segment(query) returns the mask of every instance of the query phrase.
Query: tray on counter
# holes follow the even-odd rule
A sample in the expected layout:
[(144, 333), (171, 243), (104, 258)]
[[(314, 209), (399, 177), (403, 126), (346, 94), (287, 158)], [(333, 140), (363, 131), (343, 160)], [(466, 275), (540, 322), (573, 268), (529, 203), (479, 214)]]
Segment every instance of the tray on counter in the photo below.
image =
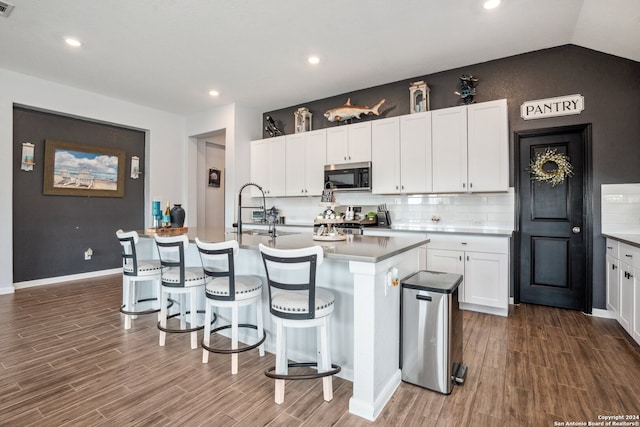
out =
[(156, 234), (160, 236), (173, 236), (185, 234), (188, 232), (188, 227), (175, 227), (177, 228), (170, 227), (165, 228), (147, 228), (145, 232), (152, 234)]

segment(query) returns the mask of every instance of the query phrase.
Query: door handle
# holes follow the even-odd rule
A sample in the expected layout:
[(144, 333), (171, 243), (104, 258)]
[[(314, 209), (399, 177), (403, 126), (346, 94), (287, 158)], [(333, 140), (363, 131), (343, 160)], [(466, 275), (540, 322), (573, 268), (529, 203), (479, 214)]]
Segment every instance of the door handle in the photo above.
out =
[(579, 234), (581, 232), (581, 228), (579, 226), (575, 226), (572, 228), (572, 232), (575, 234)]

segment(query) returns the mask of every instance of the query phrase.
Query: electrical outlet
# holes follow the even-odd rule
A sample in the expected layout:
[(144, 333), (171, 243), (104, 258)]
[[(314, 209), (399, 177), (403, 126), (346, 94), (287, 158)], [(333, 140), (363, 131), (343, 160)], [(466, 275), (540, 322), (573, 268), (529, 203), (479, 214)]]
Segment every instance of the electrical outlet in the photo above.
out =
[(87, 260), (91, 260), (93, 253), (92, 249), (90, 248), (84, 252), (84, 259)]
[(473, 219), (472, 221), (472, 225), (480, 226), (483, 225), (483, 220), (479, 219)]

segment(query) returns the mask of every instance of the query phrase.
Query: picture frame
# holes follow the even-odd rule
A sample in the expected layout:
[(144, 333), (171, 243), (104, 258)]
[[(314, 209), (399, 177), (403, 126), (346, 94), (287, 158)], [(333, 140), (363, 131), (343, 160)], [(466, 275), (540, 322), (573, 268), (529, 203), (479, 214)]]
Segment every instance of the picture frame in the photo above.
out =
[(221, 177), (221, 171), (217, 169), (213, 168), (209, 168), (209, 175), (208, 182), (210, 187), (220, 187)]
[(126, 152), (121, 150), (85, 144), (47, 139), (45, 143), (43, 189), (43, 195), (58, 195), (96, 197), (124, 197), (125, 187)]

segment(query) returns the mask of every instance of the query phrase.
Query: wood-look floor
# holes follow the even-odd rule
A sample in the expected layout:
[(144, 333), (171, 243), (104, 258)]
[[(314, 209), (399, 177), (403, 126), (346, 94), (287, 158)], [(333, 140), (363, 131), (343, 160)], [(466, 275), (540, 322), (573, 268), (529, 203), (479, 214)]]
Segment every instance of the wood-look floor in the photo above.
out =
[(231, 377), (229, 356), (211, 355), (209, 364), (201, 364), (201, 350), (190, 350), (188, 334), (169, 334), (165, 348), (159, 347), (155, 315), (139, 317), (126, 332), (118, 308), (121, 298), (120, 276), (19, 290), (12, 295), (0, 296), (0, 426), (102, 425), (107, 426), (143, 425), (232, 426), (400, 426), (553, 426), (556, 421), (598, 421), (598, 415), (640, 414), (640, 352), (615, 321), (590, 317), (579, 312), (529, 305), (512, 306), (509, 318), (464, 312), (464, 361), (469, 367), (466, 384), (447, 396), (402, 383), (375, 424), (348, 413), (348, 400), (352, 392), (351, 382), (334, 378), (334, 401), (323, 402), (320, 380), (287, 382), (284, 405), (273, 403), (273, 382), (262, 374), (266, 367), (274, 364), (273, 354), (259, 359), (256, 349), (240, 355), (240, 373)]

